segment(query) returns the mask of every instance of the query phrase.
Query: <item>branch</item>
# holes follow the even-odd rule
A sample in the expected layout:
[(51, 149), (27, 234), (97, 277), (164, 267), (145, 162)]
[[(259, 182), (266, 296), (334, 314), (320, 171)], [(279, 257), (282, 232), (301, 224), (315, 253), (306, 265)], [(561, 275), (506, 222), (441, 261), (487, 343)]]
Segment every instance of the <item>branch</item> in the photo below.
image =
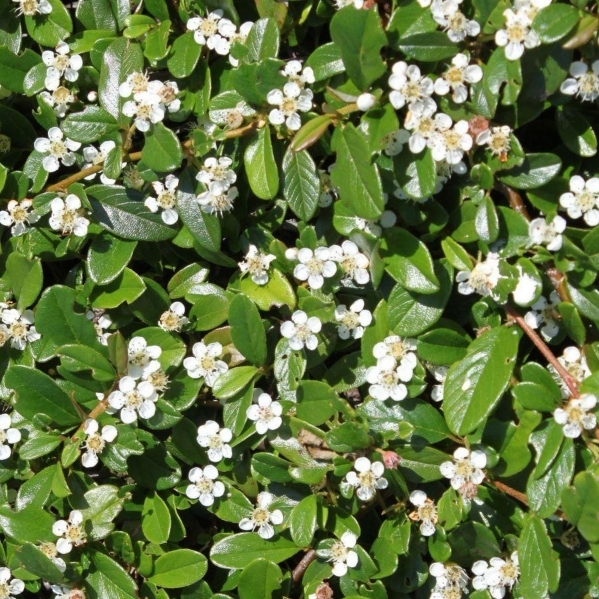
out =
[(535, 330), (530, 327), (525, 321), (523, 317), (519, 314), (510, 306), (506, 304), (504, 307), (509, 320), (516, 322), (552, 366), (564, 382), (573, 398), (579, 398), (578, 382), (567, 371), (557, 359), (551, 350)]
[(512, 188), (498, 181), (494, 187), (507, 198), (511, 208), (524, 217), (527, 221), (531, 220), (526, 207), (520, 194)]
[(506, 484), (499, 481), (494, 480), (490, 481), (497, 489), (514, 498), (528, 507), (528, 501), (526, 495), (523, 493), (514, 489)]
[[(95, 419), (103, 413), (109, 407), (107, 395), (103, 400), (100, 401), (92, 411), (88, 414), (86, 419)], [(85, 427), (85, 421), (83, 421), (76, 431), (71, 437), (71, 441), (73, 442), (77, 441), (77, 437), (80, 432)]]
[(316, 553), (314, 549), (310, 549), (299, 562), (294, 569), (292, 573), (292, 579), (295, 583), (299, 583), (309, 565), (314, 561), (316, 557)]

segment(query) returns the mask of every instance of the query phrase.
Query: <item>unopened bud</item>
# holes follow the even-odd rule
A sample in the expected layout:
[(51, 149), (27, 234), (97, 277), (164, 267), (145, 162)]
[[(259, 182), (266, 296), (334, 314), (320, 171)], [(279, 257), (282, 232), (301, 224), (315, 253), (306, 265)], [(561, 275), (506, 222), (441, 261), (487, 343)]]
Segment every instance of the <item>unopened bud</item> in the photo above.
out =
[(376, 98), (373, 94), (367, 93), (362, 93), (357, 99), (357, 105), (358, 109), (362, 111), (366, 111), (372, 108), (377, 102)]
[(94, 89), (87, 94), (87, 100), (90, 102), (96, 102), (98, 97), (98, 95), (96, 91)]
[(389, 469), (396, 468), (401, 461), (401, 457), (395, 452), (389, 450), (382, 453), (383, 460), (385, 467)]

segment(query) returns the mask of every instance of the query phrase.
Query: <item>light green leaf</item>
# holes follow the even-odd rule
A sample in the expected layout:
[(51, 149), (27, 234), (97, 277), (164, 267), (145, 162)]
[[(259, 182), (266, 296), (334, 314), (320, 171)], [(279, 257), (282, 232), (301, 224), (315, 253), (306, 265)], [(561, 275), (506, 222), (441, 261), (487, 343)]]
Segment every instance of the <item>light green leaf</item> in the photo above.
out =
[(278, 565), (266, 559), (258, 558), (250, 563), (243, 571), (239, 579), (239, 595), (240, 599), (270, 599), (275, 591), (281, 588), (283, 577), (281, 570)]
[(152, 583), (165, 588), (182, 588), (190, 585), (198, 581), (205, 575), (208, 566), (206, 558), (201, 553), (188, 549), (177, 549), (160, 556), (154, 564), (153, 575), (148, 579)]
[(117, 278), (107, 285), (94, 287), (90, 295), (91, 304), (93, 308), (102, 308), (107, 309), (119, 307), (122, 303), (132, 303), (143, 294), (146, 288), (142, 278), (129, 268), (125, 268)]
[(541, 9), (534, 18), (532, 25), (532, 29), (538, 34), (539, 38), (543, 44), (551, 44), (563, 38), (570, 33), (578, 23), (580, 17), (579, 12), (575, 7), (567, 4), (555, 4)]
[(500, 327), (485, 332), (472, 342), (465, 357), (450, 368), (444, 386), (444, 396), (443, 405), (446, 421), (453, 434), (464, 435), (473, 431), (487, 418), (499, 401), (508, 386), (515, 364), (518, 347), (518, 334), (516, 330)]
[(255, 366), (240, 366), (229, 370), (219, 376), (213, 386), (213, 395), (219, 399), (227, 399), (239, 393), (248, 385), (249, 385), (259, 371)]
[(265, 18), (255, 21), (245, 42), (248, 48), (248, 53), (246, 57), (247, 61), (258, 62), (267, 58), (277, 58), (279, 51), (280, 40), (279, 29), (275, 20), (270, 18)]
[(162, 122), (158, 122), (151, 127), (150, 131), (145, 134), (145, 142), (142, 151), (142, 159), (148, 168), (152, 169), (159, 172), (170, 172), (176, 169), (180, 166), (183, 159), (183, 153), (180, 141), (172, 130), (165, 126)]
[(145, 536), (150, 542), (160, 544), (165, 543), (169, 537), (171, 526), (171, 518), (169, 510), (165, 502), (156, 492), (152, 492), (144, 500), (142, 515), (142, 530)]
[(43, 283), (43, 273), (40, 258), (35, 258), (31, 261), (21, 254), (15, 252), (10, 254), (6, 262), (6, 275), (11, 285), (15, 297), (17, 301), (17, 308), (21, 311), (30, 306), (34, 303), (42, 289)]
[(54, 48), (61, 41), (67, 38), (73, 29), (73, 24), (69, 12), (60, 0), (48, 0), (52, 8), (50, 13), (40, 18), (40, 15), (29, 16), (25, 15), (24, 18), (27, 31), (33, 40), (37, 41), (40, 45)]
[(95, 238), (89, 247), (86, 264), (88, 274), (92, 281), (98, 285), (104, 285), (110, 283), (120, 275), (129, 262), (137, 245), (137, 241), (131, 241), (120, 239), (109, 233), (103, 233)]
[(458, 49), (455, 43), (450, 40), (445, 32), (433, 31), (434, 32), (416, 33), (416, 34), (401, 38), (398, 44), (400, 51), (410, 58), (423, 62), (436, 62), (454, 56)]
[(137, 592), (138, 588), (135, 582), (119, 564), (108, 556), (95, 550), (91, 557), (91, 570), (85, 578), (86, 593), (93, 599), (105, 599), (109, 597), (112, 599), (136, 599), (138, 596)]
[(272, 539), (263, 539), (256, 533), (251, 532), (231, 535), (215, 543), (212, 547), (210, 553), (210, 559), (217, 566), (230, 569), (242, 569), (258, 558), (264, 558), (275, 563), (279, 563), (288, 559), (296, 554), (300, 550), (293, 541), (283, 536), (277, 536)]
[(340, 48), (333, 42), (321, 45), (315, 49), (305, 62), (305, 67), (311, 67), (314, 73), (315, 81), (318, 82), (344, 72), (345, 68)]
[(105, 136), (118, 130), (118, 124), (114, 117), (107, 111), (98, 106), (86, 106), (82, 112), (69, 114), (62, 123), (61, 128), (66, 137), (78, 142), (87, 143), (94, 142)]
[(262, 199), (271, 199), (275, 197), (278, 191), (279, 185), (278, 167), (275, 161), (270, 134), (270, 129), (267, 127), (263, 127), (247, 146), (244, 155), (244, 162), (245, 170), (252, 192), (258, 197)]
[(194, 70), (200, 57), (202, 48), (194, 39), (194, 35), (192, 31), (187, 31), (176, 38), (172, 46), (169, 57), (167, 61), (168, 69), (173, 76), (179, 78), (188, 77)]
[(283, 192), (290, 208), (301, 220), (308, 221), (313, 217), (317, 209), (320, 195), (320, 180), (313, 160), (306, 150), (295, 152), (289, 149), (283, 159), (283, 172), (284, 176), (283, 187)]
[(59, 584), (65, 580), (63, 575), (51, 559), (47, 556), (37, 547), (31, 543), (26, 543), (17, 548), (16, 555), (22, 566), (27, 572), (44, 580), (52, 583)]
[(527, 154), (524, 163), (520, 166), (503, 173), (498, 173), (498, 177), (505, 184), (518, 189), (534, 189), (543, 186), (553, 179), (560, 171), (562, 164), (560, 158), (554, 154), (546, 153), (537, 153), (535, 154)]
[(231, 301), (228, 315), (231, 328), (231, 338), (236, 348), (251, 362), (256, 365), (262, 365), (266, 363), (267, 352), (266, 335), (259, 312), (255, 305), (249, 298), (242, 294), (238, 294)]

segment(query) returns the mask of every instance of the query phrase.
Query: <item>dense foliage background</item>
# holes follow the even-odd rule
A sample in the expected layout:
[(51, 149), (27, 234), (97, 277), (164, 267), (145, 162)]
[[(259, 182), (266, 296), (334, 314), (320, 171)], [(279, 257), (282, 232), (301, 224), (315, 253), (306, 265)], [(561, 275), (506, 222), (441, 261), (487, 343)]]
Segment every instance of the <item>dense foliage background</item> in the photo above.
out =
[(0, 597), (151, 599), (369, 598), (496, 599), (509, 595), (527, 599), (597, 597), (599, 593), (599, 490), (595, 407), (599, 390), (599, 290), (599, 185), (597, 155), (599, 76), (596, 5), (585, 0), (388, 0), (139, 0), (0, 0), (0, 397)]

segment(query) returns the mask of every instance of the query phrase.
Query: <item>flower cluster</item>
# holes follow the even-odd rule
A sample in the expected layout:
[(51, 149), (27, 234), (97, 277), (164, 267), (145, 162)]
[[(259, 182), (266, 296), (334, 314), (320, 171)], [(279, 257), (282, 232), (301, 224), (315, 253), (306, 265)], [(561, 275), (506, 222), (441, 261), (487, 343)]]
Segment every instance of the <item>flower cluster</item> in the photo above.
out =
[(204, 184), (208, 188), (197, 196), (198, 203), (203, 211), (210, 214), (214, 213), (221, 216), (225, 212), (229, 212), (233, 207), (233, 201), (238, 197), (238, 189), (232, 184), (236, 182), (237, 176), (234, 170), (230, 168), (232, 164), (232, 159), (228, 157), (220, 157), (220, 158), (209, 157), (204, 162), (202, 167), (196, 176), (197, 180)]
[[(68, 88), (66, 84), (76, 82), (83, 64), (82, 57), (78, 54), (70, 55), (70, 48), (68, 44), (61, 40), (56, 47), (56, 52), (46, 51), (42, 52), (42, 59), (47, 68), (44, 84), (47, 91), (43, 91), (41, 95), (49, 105), (53, 107), (55, 113), (59, 118), (64, 118), (71, 104), (75, 102), (76, 97), (72, 89)], [(60, 81), (64, 78), (64, 82)]]
[(510, 590), (517, 581), (520, 573), (519, 566), (518, 554), (515, 550), (508, 558), (504, 559), (496, 557), (490, 559), (489, 562), (482, 560), (475, 562), (472, 567), (472, 571), (476, 576), (472, 579), (472, 584), (475, 590), (488, 590), (493, 599), (501, 599), (505, 596), (506, 590)]
[(480, 450), (471, 451), (464, 447), (460, 447), (454, 451), (453, 460), (444, 462), (440, 465), (440, 472), (446, 478), (450, 479), (450, 483), (453, 488), (459, 491), (466, 500), (476, 496), (478, 492), (477, 487), (483, 482), (485, 475), (483, 468), (486, 468), (487, 460), (486, 454)]
[(12, 348), (20, 350), (25, 350), (27, 343), (39, 340), (41, 336), (36, 330), (34, 323), (34, 315), (33, 311), (28, 309), (21, 312), (15, 308), (11, 308), (6, 304), (0, 302), (0, 318), (1, 322), (0, 327), (0, 347), (4, 346), (9, 340)]

